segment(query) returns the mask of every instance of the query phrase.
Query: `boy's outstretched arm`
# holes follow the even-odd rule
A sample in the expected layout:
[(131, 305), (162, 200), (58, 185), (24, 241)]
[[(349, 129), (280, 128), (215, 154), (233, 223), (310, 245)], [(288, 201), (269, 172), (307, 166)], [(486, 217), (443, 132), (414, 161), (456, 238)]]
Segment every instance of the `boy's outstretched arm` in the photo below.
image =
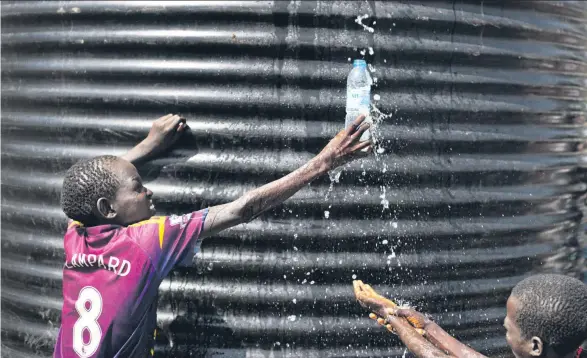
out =
[[(368, 155), (371, 145), (370, 141), (359, 142), (359, 139), (365, 130), (369, 129), (369, 124), (364, 122), (365, 116), (359, 116), (349, 127), (339, 132), (326, 146), (319, 154), (304, 165), (286, 176), (263, 186), (248, 192), (238, 199), (230, 203), (211, 207), (206, 218), (201, 236), (205, 237), (213, 235), (223, 230), (242, 223), (250, 221), (265, 211), (283, 202), (309, 183), (320, 176), (337, 167), (358, 158)], [(361, 151), (366, 148), (369, 150)]]
[(448, 355), (436, 347), (411, 326), (409, 322), (403, 318), (393, 315), (388, 315), (386, 321), (386, 322), (392, 326), (394, 330), (410, 352), (411, 352), (418, 358), (446, 358), (455, 357), (452, 355)]
[[(400, 337), (409, 350), (419, 357), (430, 357), (428, 354), (418, 355), (417, 351), (426, 352), (435, 352), (430, 348), (431, 344), (438, 352), (448, 352), (451, 357), (460, 358), (486, 358), (485, 356), (476, 351), (452, 337), (437, 324), (427, 317), (415, 310), (408, 308), (397, 307), (393, 302), (380, 295), (369, 285), (357, 280), (353, 282), (355, 295), (360, 304), (375, 313), (369, 316), (377, 321), (381, 325), (385, 325), (388, 330), (397, 332)], [(420, 336), (420, 340), (413, 335), (418, 333), (425, 336), (427, 340)], [(411, 327), (411, 331), (406, 328)], [(403, 337), (401, 331), (404, 330)]]
[[(484, 355), (474, 350), (468, 346), (462, 343), (450, 335), (436, 323), (431, 321), (425, 326), (425, 334), (429, 341), (433, 343), (436, 346), (449, 353), (456, 358), (487, 358)], [(412, 309), (398, 309), (394, 315), (395, 319), (403, 317), (412, 317), (420, 313)], [(390, 316), (387, 316), (386, 321), (389, 321)], [(390, 323), (394, 328), (395, 326), (391, 321)]]
[(147, 159), (164, 151), (176, 142), (186, 128), (186, 121), (178, 115), (168, 114), (154, 121), (147, 137), (142, 141), (126, 153), (120, 157), (134, 164), (140, 163)]

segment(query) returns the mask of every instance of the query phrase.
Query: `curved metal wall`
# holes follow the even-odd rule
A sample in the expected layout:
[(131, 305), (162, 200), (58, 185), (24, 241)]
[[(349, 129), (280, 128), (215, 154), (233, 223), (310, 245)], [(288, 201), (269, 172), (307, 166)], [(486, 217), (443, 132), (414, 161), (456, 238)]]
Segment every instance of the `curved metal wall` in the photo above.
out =
[(331, 190), (328, 178), (319, 179), (281, 206), (257, 220), (206, 240), (192, 268), (176, 270), (161, 286), (159, 321), (171, 338), (159, 337), (157, 356), (316, 357), (380, 357), (404, 354), (400, 342), (374, 325), (353, 299), (351, 281), (356, 276), (431, 313), (457, 336), (490, 355), (507, 354), (501, 323), (509, 290), (524, 276), (537, 271), (560, 272), (579, 276), (584, 267), (580, 246), (584, 244), (585, 162), (586, 6), (580, 2), (400, 2), (358, 1), (164, 2), (40, 1), (2, 4), (2, 356), (19, 357), (50, 356), (59, 324), (64, 221), (58, 202), (63, 172), (76, 160), (106, 153), (121, 154), (145, 135), (153, 118), (175, 111), (187, 117), (192, 130), (171, 153), (140, 167), (163, 213), (179, 212), (230, 201), (248, 189), (290, 172), (319, 150), (344, 122), (345, 81), (351, 58), (364, 57), (375, 67), (377, 108), (390, 115), (379, 127), (384, 152), (352, 166)]

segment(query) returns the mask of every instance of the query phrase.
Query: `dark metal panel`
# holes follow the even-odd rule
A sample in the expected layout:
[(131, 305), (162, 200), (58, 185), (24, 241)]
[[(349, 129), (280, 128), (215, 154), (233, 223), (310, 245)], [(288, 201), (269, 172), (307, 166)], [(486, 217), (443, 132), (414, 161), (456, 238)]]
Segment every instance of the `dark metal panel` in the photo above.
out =
[(501, 325), (508, 291), (524, 276), (541, 271), (585, 275), (585, 163), (586, 5), (581, 2), (522, 1), (516, 2), (195, 1), (191, 2), (136, 1), (2, 2), (2, 356), (19, 357), (50, 356), (59, 324), (64, 220), (58, 201), (64, 171), (78, 159), (103, 154), (121, 154), (145, 135), (153, 118), (173, 111), (187, 116), (191, 130), (172, 152), (141, 167), (162, 213), (180, 212), (233, 200), (246, 191), (293, 170), (318, 151), (344, 122), (345, 78), (350, 69), (349, 58), (365, 57), (374, 67), (376, 107), (386, 115), (376, 131), (383, 144), (375, 157), (353, 164), (334, 186), (324, 177), (257, 221), (231, 229), (206, 241), (191, 268), (176, 270), (161, 287), (159, 322), (169, 335), (159, 339), (157, 356), (314, 357), (378, 357), (403, 355), (401, 343), (375, 326), (353, 300), (350, 282), (355, 276), (430, 313), (460, 338), (490, 355), (508, 354)]

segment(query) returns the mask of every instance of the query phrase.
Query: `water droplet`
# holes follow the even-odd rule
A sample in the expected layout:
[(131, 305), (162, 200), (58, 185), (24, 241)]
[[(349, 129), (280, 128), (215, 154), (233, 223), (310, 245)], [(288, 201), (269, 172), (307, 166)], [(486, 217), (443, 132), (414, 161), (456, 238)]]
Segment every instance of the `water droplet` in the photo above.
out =
[(355, 274), (354, 275), (353, 273), (352, 278), (354, 281), (357, 277), (357, 275)]
[(295, 321), (297, 317), (295, 316), (297, 315), (290, 315), (289, 317), (288, 315), (288, 320), (293, 322), (294, 321)]
[(326, 219), (327, 218), (328, 220), (330, 213), (329, 211), (324, 211), (324, 215)]
[(381, 242), (384, 246), (385, 245), (388, 244), (388, 240), (386, 239)]

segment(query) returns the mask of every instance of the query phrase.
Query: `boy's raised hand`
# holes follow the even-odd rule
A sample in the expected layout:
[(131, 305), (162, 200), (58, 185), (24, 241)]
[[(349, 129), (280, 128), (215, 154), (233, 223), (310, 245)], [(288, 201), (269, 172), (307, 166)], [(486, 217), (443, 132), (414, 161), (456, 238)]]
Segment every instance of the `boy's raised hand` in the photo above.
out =
[(154, 121), (147, 137), (144, 141), (147, 145), (151, 147), (151, 154), (157, 154), (168, 149), (170, 147), (175, 143), (187, 126), (185, 119), (176, 114), (168, 114), (161, 117)]
[(147, 137), (121, 157), (135, 164), (146, 159), (151, 156), (159, 154), (168, 149), (177, 141), (187, 126), (186, 120), (180, 116), (175, 114), (167, 114), (154, 121)]

